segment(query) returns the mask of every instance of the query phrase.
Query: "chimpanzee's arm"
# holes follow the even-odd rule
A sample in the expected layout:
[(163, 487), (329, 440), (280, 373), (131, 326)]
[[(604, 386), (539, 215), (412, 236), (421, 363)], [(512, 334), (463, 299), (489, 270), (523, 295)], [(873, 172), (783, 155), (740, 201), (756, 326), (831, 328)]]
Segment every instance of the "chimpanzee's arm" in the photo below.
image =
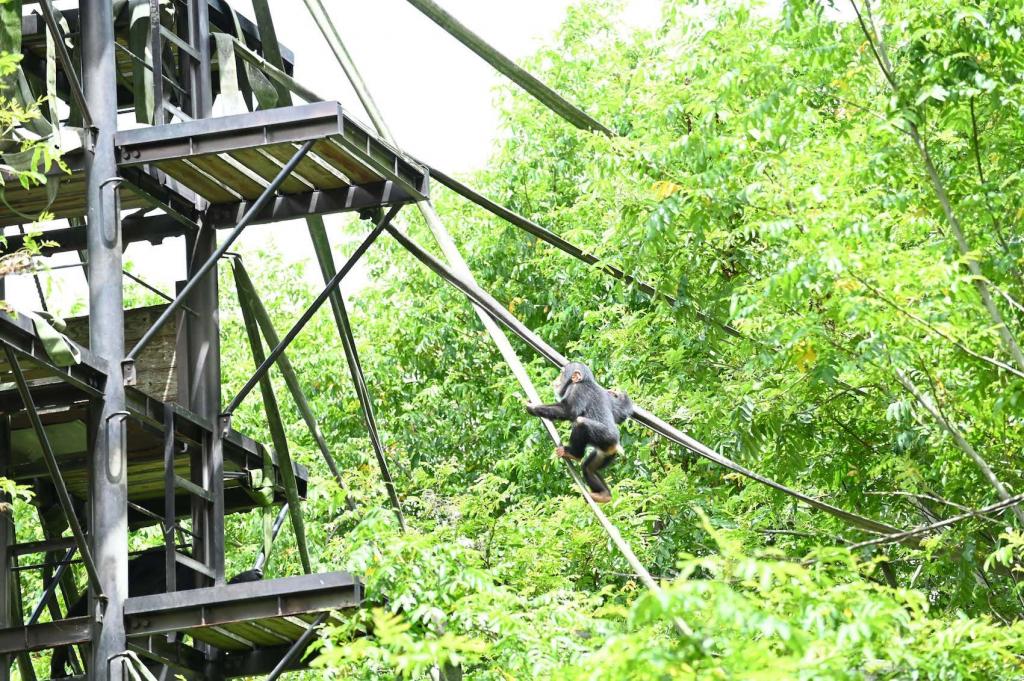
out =
[(528, 404), (526, 408), (528, 412), (532, 415), (552, 420), (572, 420), (573, 416), (567, 412), (567, 402), (564, 400), (558, 403), (538, 405), (532, 404)]

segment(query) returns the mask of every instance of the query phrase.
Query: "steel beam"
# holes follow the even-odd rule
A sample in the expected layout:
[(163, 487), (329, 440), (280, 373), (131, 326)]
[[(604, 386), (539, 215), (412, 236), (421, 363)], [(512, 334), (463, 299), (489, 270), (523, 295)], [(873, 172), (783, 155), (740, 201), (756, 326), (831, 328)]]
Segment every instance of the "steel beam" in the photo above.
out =
[[(339, 189), (319, 190), (307, 193), (278, 195), (253, 216), (251, 224), (272, 223), (307, 217), (312, 214), (321, 215), (352, 211), (363, 211), (380, 207), (410, 203), (420, 200), (420, 196), (412, 194), (390, 181), (361, 185), (355, 185)], [(220, 228), (235, 224), (251, 207), (252, 202), (246, 201), (235, 204), (219, 204), (209, 207), (208, 218)]]
[(0, 311), (0, 344), (11, 348), (63, 382), (90, 396), (101, 396), (106, 379), (107, 362), (98, 355), (84, 348), (78, 348), (81, 353), (81, 362), (67, 367), (58, 366), (50, 358), (34, 330), (32, 322), (24, 317), (14, 317)]
[(297, 616), (327, 611), (340, 610), (358, 607), (362, 602), (362, 586), (350, 573), (334, 572), (203, 588), (166, 594), (128, 598), (125, 607), (125, 620), (130, 638), (134, 638), (184, 631), (197, 628), (220, 627), (262, 619)]
[[(273, 523), (271, 534), (271, 549), (281, 529), (288, 514), (288, 503), (283, 505)], [(266, 547), (262, 548), (253, 565), (253, 569), (262, 571), (269, 559), (269, 555), (266, 551)]]
[(90, 631), (92, 623), (89, 616), (62, 620), (56, 623), (50, 623), (12, 627), (0, 630), (0, 655), (24, 652), (31, 652), (64, 646), (86, 643), (91, 640)]
[(73, 547), (67, 550), (63, 559), (59, 562), (55, 571), (46, 584), (42, 595), (31, 613), (28, 621), (28, 625), (36, 624), (42, 613), (51, 603), (57, 588), (66, 571), (71, 564), (76, 549)]
[(308, 646), (317, 632), (317, 628), (325, 622), (330, 614), (326, 612), (319, 615), (316, 619), (302, 635), (294, 643), (267, 677), (265, 681), (276, 681), (282, 673), (289, 670), (297, 658)]
[(329, 281), (323, 290), (269, 355), (226, 408), (225, 415), (230, 416), (289, 345), (328, 298), (331, 292), (342, 280), (381, 233), (390, 223), (401, 207), (392, 207), (357, 248), (334, 277)]
[(190, 121), (176, 124), (169, 129), (158, 126), (120, 131), (116, 138), (121, 166), (135, 166), (202, 155), (228, 152), (273, 144), (317, 141), (326, 137), (343, 134), (346, 121), (338, 102), (319, 102), (315, 103)]
[[(343, 297), (340, 291), (336, 288), (331, 291), (330, 298), (332, 311), (343, 346), (350, 373), (370, 440), (388, 496), (401, 528), (405, 530), (405, 519), (395, 484), (389, 470), (382, 442), (378, 432), (372, 399), (366, 387), (364, 375)], [(330, 281), (335, 275), (335, 265), (328, 237), (322, 220), (312, 218), (307, 221), (310, 235), (325, 282)]]
[(110, 179), (118, 176), (114, 142), (117, 125), (117, 100), (114, 25), (110, 0), (80, 0), (82, 58), (86, 101), (93, 118), (94, 129), (92, 151), (86, 155), (87, 236), (90, 290), (90, 349), (106, 361), (108, 375), (101, 404), (97, 405), (96, 420), (93, 424), (93, 454), (90, 496), (92, 553), (99, 571), (102, 589), (107, 598), (101, 617), (93, 619), (91, 674), (95, 681), (122, 681), (121, 669), (108, 669), (107, 660), (124, 650), (126, 643), (122, 611), (123, 602), (128, 593), (128, 537), (126, 436), (124, 418), (126, 402), (120, 360), (124, 357), (123, 257), (118, 204), (115, 188), (109, 186)]
[(192, 678), (200, 675), (206, 663), (206, 657), (200, 651), (179, 641), (170, 642), (163, 636), (154, 636), (140, 640), (131, 640), (128, 644), (128, 649), (140, 656), (166, 666), (175, 672), (182, 674), (187, 678)]
[[(452, 36), (552, 111), (578, 128), (613, 135), (611, 131), (584, 111), (569, 102), (554, 90), (493, 47), (432, 0), (407, 0), (414, 6)], [(313, 0), (319, 6), (320, 13), (327, 14), (319, 0)], [(327, 36), (327, 29), (322, 22), (318, 22)]]
[(51, 0), (40, 0), (39, 4), (47, 27), (51, 33), (57, 57), (63, 68), (73, 102), (79, 107), (84, 128), (89, 128), (93, 126), (92, 117), (73, 61), (68, 53), (64, 35), (57, 21), (54, 7)]
[[(185, 387), (189, 408), (206, 420), (215, 423), (220, 409), (220, 370), (219, 317), (216, 234), (212, 227), (205, 226), (196, 237), (187, 239), (189, 283), (194, 284), (190, 294), (188, 284), (179, 291), (177, 301), (187, 301), (197, 312), (198, 316), (185, 320), (187, 380)], [(194, 556), (210, 568), (215, 583), (223, 580), (224, 542), (224, 496), (223, 489), (224, 433), (215, 426), (201, 437), (201, 447), (194, 450), (190, 458), (190, 483), (195, 485), (192, 496), (192, 526), (199, 537), (195, 542)]]
[[(247, 678), (264, 676), (274, 670), (291, 646), (275, 646), (273, 647), (261, 647), (253, 651), (245, 652), (229, 652), (224, 655), (223, 671), (225, 678)], [(297, 671), (309, 667), (301, 658), (293, 660), (286, 671)]]
[[(12, 511), (0, 513), (0, 631), (13, 625), (13, 587), (16, 583), (11, 567), (16, 563), (16, 557), (11, 550), (15, 544), (16, 538)], [(1, 414), (0, 419), (0, 477), (9, 475), (11, 459), (10, 418), (9, 414)], [(10, 672), (12, 660), (9, 655), (0, 655), (0, 681), (10, 681)], [(11, 503), (10, 495), (3, 495), (0, 499), (5, 503)]]
[[(167, 214), (157, 214), (152, 216), (126, 217), (122, 223), (123, 244), (145, 241), (156, 244), (168, 238), (179, 236), (192, 231), (179, 220)], [(46, 256), (80, 250), (86, 248), (86, 229), (82, 227), (70, 227), (43, 231), (40, 238), (47, 241), (55, 241), (56, 245), (41, 247), (40, 254)], [(21, 248), (24, 244), (22, 237), (15, 235), (7, 236), (6, 252), (12, 252)]]

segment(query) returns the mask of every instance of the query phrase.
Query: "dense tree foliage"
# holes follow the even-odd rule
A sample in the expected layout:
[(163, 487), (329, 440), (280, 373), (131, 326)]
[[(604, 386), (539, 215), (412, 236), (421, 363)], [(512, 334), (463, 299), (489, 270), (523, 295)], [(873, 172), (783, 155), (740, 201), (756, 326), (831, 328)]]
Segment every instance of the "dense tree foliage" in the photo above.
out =
[[(483, 286), (553, 345), (592, 365), (599, 378), (745, 466), (839, 506), (902, 528), (924, 525), (1020, 492), (1024, 360), (1015, 337), (1024, 328), (1021, 158), (1024, 105), (1024, 10), (1016, 0), (914, 2), (828, 6), (796, 0), (776, 10), (724, 2), (698, 6), (667, 0), (659, 27), (624, 35), (612, 5), (589, 0), (571, 10), (555, 41), (527, 65), (618, 134), (611, 138), (574, 129), (516, 90), (502, 90), (505, 134), (488, 170), (466, 179), (484, 193), (653, 285), (666, 295), (651, 299), (434, 187), (437, 205)], [(610, 472), (615, 498), (607, 513), (666, 590), (664, 599), (647, 594), (575, 492), (536, 419), (525, 415), (521, 393), (466, 302), (385, 237), (370, 253), (372, 285), (353, 297), (353, 324), (410, 529), (402, 534), (390, 513), (328, 310), (317, 317), (291, 352), (359, 507), (349, 513), (295, 412), (286, 413), (294, 454), (316, 474), (306, 511), (315, 569), (346, 567), (362, 575), (374, 606), (328, 630), (313, 678), (426, 678), (436, 666), (459, 665), (471, 679), (911, 678), (1024, 678), (1019, 576), (1024, 540), (1019, 511), (982, 514), (926, 536), (917, 548), (897, 544), (849, 548), (872, 536), (696, 458), (633, 424), (625, 428), (626, 453)], [(311, 287), (266, 254), (245, 255), (282, 329), (309, 301)], [(232, 395), (252, 367), (241, 319), (228, 300), (224, 345)], [(261, 530), (254, 518), (233, 518), (231, 562), (247, 567)], [(269, 442), (257, 394), (237, 414), (236, 426)], [(299, 569), (288, 535), (270, 563), (275, 575)], [(519, 344), (539, 386), (555, 372)], [(405, 210), (403, 229), (433, 248), (414, 210)], [(696, 634), (682, 637), (671, 626), (680, 617)]]
[[(614, 138), (578, 131), (511, 88), (502, 96), (506, 133), (488, 171), (466, 179), (495, 199), (654, 285), (666, 295), (653, 300), (434, 187), (441, 211), (482, 285), (555, 346), (591, 364), (604, 383), (626, 389), (642, 404), (744, 465), (842, 507), (908, 529), (1019, 492), (1023, 361), (1014, 336), (1022, 327), (1020, 166), (1024, 12), (1017, 3), (903, 2), (837, 7), (790, 1), (779, 12), (725, 3), (708, 7), (668, 1), (658, 29), (623, 36), (612, 5), (588, 2), (572, 9), (554, 43), (528, 65), (618, 133)], [(473, 679), (838, 678), (1023, 678), (1018, 578), (1023, 538), (1014, 511), (981, 515), (927, 536), (919, 546), (844, 547), (872, 537), (747, 480), (728, 474), (631, 424), (625, 432), (626, 453), (610, 473), (616, 498), (607, 512), (667, 591), (662, 600), (644, 592), (556, 463), (539, 423), (524, 414), (521, 394), (466, 302), (387, 239), (372, 250), (372, 286), (354, 297), (353, 322), (410, 528), (402, 535), (386, 503), (330, 315), (319, 315), (292, 353), (360, 506), (348, 514), (294, 413), (289, 427), (300, 458), (320, 474), (308, 510), (315, 559), (323, 569), (343, 564), (363, 575), (376, 607), (330, 630), (318, 664), (330, 678), (425, 677), (435, 665), (458, 664)], [(302, 308), (309, 292), (298, 276), (249, 257), (281, 326)], [(228, 315), (227, 362), (240, 382), (251, 363), (238, 318)], [(554, 371), (517, 345), (541, 386)], [(238, 419), (258, 433), (263, 424), (255, 397)], [(422, 243), (433, 245), (412, 210), (404, 226)], [(296, 566), (281, 547), (272, 566), (283, 574)], [(670, 628), (678, 616), (696, 632), (690, 639)], [(257, 524), (237, 519), (240, 532), (258, 536)]]

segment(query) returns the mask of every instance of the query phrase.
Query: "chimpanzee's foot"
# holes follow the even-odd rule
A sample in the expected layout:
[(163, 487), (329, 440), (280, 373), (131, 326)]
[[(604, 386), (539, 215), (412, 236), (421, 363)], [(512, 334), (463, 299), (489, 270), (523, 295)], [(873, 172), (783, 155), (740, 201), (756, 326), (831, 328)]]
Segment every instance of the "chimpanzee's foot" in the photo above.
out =
[(610, 492), (590, 492), (590, 495), (594, 502), (601, 504), (607, 503), (611, 501), (612, 497)]
[(558, 446), (555, 451), (556, 456), (574, 462), (579, 462), (581, 459), (574, 456), (563, 446)]

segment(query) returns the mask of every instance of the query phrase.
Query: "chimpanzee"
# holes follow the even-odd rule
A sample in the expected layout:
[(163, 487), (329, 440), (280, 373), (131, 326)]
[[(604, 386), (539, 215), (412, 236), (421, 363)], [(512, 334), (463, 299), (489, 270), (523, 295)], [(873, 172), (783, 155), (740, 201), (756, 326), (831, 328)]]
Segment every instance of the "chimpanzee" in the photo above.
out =
[(553, 387), (560, 400), (556, 404), (545, 405), (527, 404), (527, 411), (532, 415), (555, 420), (573, 421), (568, 447), (557, 447), (556, 455), (574, 461), (582, 460), (589, 445), (594, 449), (583, 461), (582, 468), (584, 477), (591, 491), (591, 498), (598, 503), (605, 503), (611, 500), (611, 492), (599, 472), (613, 461), (616, 455), (622, 451), (617, 425), (633, 414), (633, 403), (625, 393), (605, 390), (597, 383), (591, 370), (583, 363), (571, 362), (564, 367)]
[[(165, 550), (162, 546), (145, 550), (130, 559), (128, 565), (129, 596), (134, 597), (164, 593), (166, 589)], [(69, 647), (61, 647), (54, 650), (51, 660), (50, 677), (54, 679), (68, 677)], [(198, 573), (183, 564), (176, 563), (175, 578), (177, 591), (198, 588)], [(69, 608), (67, 618), (82, 617), (88, 615), (88, 594), (82, 594)], [(244, 571), (230, 580), (231, 584), (261, 580), (263, 576), (262, 570), (256, 569)]]

